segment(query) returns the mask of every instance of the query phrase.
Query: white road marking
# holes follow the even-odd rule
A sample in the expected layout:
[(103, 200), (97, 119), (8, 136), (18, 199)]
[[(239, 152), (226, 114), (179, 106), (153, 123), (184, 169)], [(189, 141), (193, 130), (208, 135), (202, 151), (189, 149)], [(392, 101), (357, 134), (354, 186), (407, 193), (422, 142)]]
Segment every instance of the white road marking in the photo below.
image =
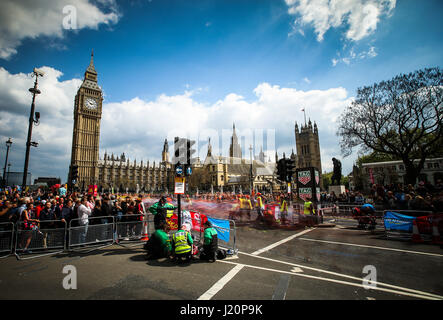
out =
[(279, 241), (264, 248), (258, 250), (252, 253), (253, 256), (258, 255), (262, 253), (270, 250), (286, 242), (305, 234), (316, 229), (317, 228), (311, 228), (313, 229), (308, 229), (300, 232), (296, 234), (284, 239)]
[(291, 270), (291, 272), (298, 273), (303, 272), (303, 270), (301, 268), (297, 267), (293, 267)]
[[(197, 300), (209, 300), (218, 292), (223, 288), (225, 284), (229, 282), (243, 267), (239, 267), (239, 269), (237, 265), (237, 267), (233, 269), (229, 272), (202, 295)], [(315, 229), (315, 228), (311, 229), (308, 229), (291, 236), (278, 242), (254, 252), (252, 255), (256, 256), (261, 253), (265, 252), (281, 244), (291, 240), (302, 235)]]
[(433, 256), (443, 257), (443, 255), (441, 254), (430, 253), (415, 251), (406, 250), (391, 248), (373, 246), (356, 244), (339, 242), (322, 240), (317, 239), (303, 238), (298, 239), (300, 240), (307, 241), (320, 242), (334, 244), (352, 246), (369, 248), (383, 250), (400, 252), (417, 254)]
[[(362, 281), (362, 278), (343, 274), (335, 272), (325, 270), (292, 263), (265, 257), (262, 257), (242, 252), (238, 252), (238, 253), (269, 261), (285, 264), (291, 266), (323, 273), (359, 281)], [(438, 295), (425, 292), (413, 289), (406, 288), (385, 283), (381, 282), (373, 281), (372, 284), (384, 286), (395, 289), (406, 291), (420, 295), (425, 295), (433, 297), (439, 299), (443, 299), (443, 296)]]
[(209, 300), (216, 294), (245, 266), (238, 264), (237, 265), (218, 281), (209, 289), (196, 300)]
[[(341, 284), (358, 287), (364, 288), (363, 284), (360, 284), (333, 279), (315, 276), (299, 273), (295, 273), (287, 271), (280, 270), (261, 267), (256, 266), (252, 265), (241, 264), (233, 262), (225, 261), (219, 261), (227, 264), (232, 264), (237, 266), (241, 266), (241, 268), (246, 267), (267, 271), (288, 274), (295, 276), (303, 277), (313, 279), (326, 281)], [(384, 288), (376, 287), (369, 287), (368, 291), (369, 290), (373, 290), (385, 292), (402, 295), (418, 298), (430, 300), (442, 300), (443, 297), (436, 298), (431, 295), (423, 295), (415, 294), (403, 291), (393, 290)]]

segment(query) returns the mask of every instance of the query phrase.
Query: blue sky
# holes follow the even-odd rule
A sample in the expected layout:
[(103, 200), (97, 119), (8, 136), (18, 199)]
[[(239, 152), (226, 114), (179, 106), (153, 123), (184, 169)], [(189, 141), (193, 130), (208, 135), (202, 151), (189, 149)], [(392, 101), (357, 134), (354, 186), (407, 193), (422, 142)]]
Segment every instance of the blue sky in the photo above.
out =
[[(34, 23), (25, 20), (28, 1), (1, 2), (0, 11), (17, 13), (17, 20), (23, 19), (23, 31), (10, 27), (11, 21), (0, 22), (0, 51), (4, 49), (0, 63), (5, 79), (14, 78), (13, 83), (32, 86), (32, 78), (19, 77), (19, 73), (30, 73), (33, 67), (48, 67), (52, 71), (54, 85), (69, 98), (59, 101), (50, 99), (52, 87), (47, 82), (47, 98), (41, 98), (41, 109), (50, 111), (52, 105), (59, 107), (63, 115), (65, 140), (52, 144), (50, 124), (58, 121), (56, 115), (48, 115), (46, 132), (35, 130), (42, 148), (32, 149), (31, 157), (33, 177), (51, 175), (51, 170), (64, 179), (70, 157), (58, 155), (55, 169), (32, 160), (49, 158), (56, 153), (70, 153), (71, 134), (68, 117), (70, 112), (72, 121), (73, 96), (89, 62), (90, 52), (94, 48), (94, 61), (100, 85), (105, 93), (104, 116), (102, 122), (101, 152), (129, 153), (132, 159), (159, 159), (165, 133), (136, 126), (124, 139), (110, 134), (115, 125), (106, 120), (121, 112), (133, 115), (134, 110), (139, 110), (148, 123), (153, 117), (168, 122), (167, 115), (157, 110), (175, 103), (178, 114), (182, 103), (189, 103), (189, 110), (208, 110), (208, 119), (214, 117), (211, 112), (219, 105), (223, 108), (217, 120), (205, 122), (205, 126), (219, 130), (231, 128), (233, 120), (241, 127), (276, 129), (276, 146), (280, 154), (295, 147), (293, 129), (294, 121), (303, 121), (302, 105), (306, 108), (307, 116), (319, 123), (323, 170), (333, 167), (330, 158), (340, 156), (335, 120), (322, 115), (323, 110), (340, 112), (355, 94), (357, 88), (425, 67), (442, 66), (443, 3), (438, 0), (417, 1), (409, 0), (345, 0), (329, 10), (329, 18), (325, 20), (322, 14), (329, 1), (268, 0), (252, 1), (181, 1), (155, 0), (149, 1), (77, 0), (66, 3), (77, 3), (79, 26), (78, 30), (59, 30), (63, 17), (61, 0), (49, 8), (41, 7), (42, 11), (54, 10), (55, 14), (53, 25), (46, 18), (44, 31), (37, 12)], [(15, 171), (22, 170), (23, 160), (27, 126), (16, 127), (19, 117), (28, 118), (30, 96), (25, 99), (11, 89), (8, 81), (1, 82), (4, 97), (0, 97), (3, 127), (0, 133), (3, 142), (10, 136), (18, 142), (11, 155)], [(272, 110), (273, 121), (248, 120), (248, 113), (255, 113), (254, 107)], [(294, 99), (292, 106), (279, 109), (279, 99)], [(355, 155), (343, 160), (345, 173), (351, 169)], [(17, 103), (17, 110), (9, 118), (6, 113), (10, 102)], [(238, 114), (243, 120), (225, 114), (242, 108), (250, 111)], [(344, 93), (328, 95), (334, 89), (344, 89)], [(365, 16), (366, 8), (372, 8), (376, 14)], [(86, 3), (97, 11), (80, 9)], [(325, 98), (308, 100), (317, 93)], [(308, 101), (316, 101), (317, 106), (307, 105)], [(334, 25), (331, 21), (334, 17), (341, 22)], [(190, 122), (188, 114), (182, 122)], [(234, 94), (233, 102), (226, 98)]]

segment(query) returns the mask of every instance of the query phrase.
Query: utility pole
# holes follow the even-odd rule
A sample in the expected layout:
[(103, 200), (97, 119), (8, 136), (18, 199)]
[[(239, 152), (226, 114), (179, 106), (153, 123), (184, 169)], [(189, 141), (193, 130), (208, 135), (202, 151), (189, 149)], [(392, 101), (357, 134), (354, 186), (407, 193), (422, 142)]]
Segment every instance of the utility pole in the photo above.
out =
[(37, 147), (38, 144), (35, 142), (31, 142), (32, 130), (34, 123), (38, 123), (40, 116), (39, 112), (35, 113), (36, 119), (34, 119), (35, 103), (35, 99), (36, 95), (42, 92), (37, 88), (38, 84), (38, 76), (43, 76), (44, 72), (38, 69), (34, 68), (33, 73), (35, 77), (34, 87), (29, 89), (29, 90), (33, 95), (29, 120), (28, 133), (26, 147), (25, 161), (23, 175), (22, 185), (24, 190), (26, 186), (27, 175), (28, 171), (30, 149), (31, 145)]

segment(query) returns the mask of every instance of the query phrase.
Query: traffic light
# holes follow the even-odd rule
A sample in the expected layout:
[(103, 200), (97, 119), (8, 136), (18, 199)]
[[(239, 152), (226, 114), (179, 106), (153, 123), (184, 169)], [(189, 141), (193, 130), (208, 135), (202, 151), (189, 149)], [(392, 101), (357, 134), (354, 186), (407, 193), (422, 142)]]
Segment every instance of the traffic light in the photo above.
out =
[(284, 181), (286, 180), (286, 162), (284, 158), (282, 159), (280, 159), (277, 163), (277, 176), (279, 180)]
[(295, 160), (291, 159), (284, 159), (285, 161), (286, 178), (285, 181), (287, 182), (291, 182), (292, 180), (292, 178), (295, 173), (295, 169), (296, 165), (295, 164)]
[(176, 174), (179, 175), (185, 175), (189, 176), (192, 172), (191, 167), (191, 160), (193, 155), (196, 151), (192, 147), (196, 141), (182, 138), (175, 137), (174, 142), (174, 156), (173, 163), (175, 164)]
[(71, 180), (72, 184), (75, 184), (78, 178), (78, 165), (72, 165), (71, 168)]
[(187, 151), (186, 153), (187, 143), (187, 139), (180, 138), (175, 136), (174, 141), (174, 155), (173, 162), (177, 167), (177, 164), (184, 164), (186, 163)]
[(191, 165), (193, 164), (191, 163), (192, 155), (196, 152), (192, 147), (195, 143), (195, 141), (187, 139), (186, 144), (187, 149), (186, 152), (186, 157), (185, 170), (185, 174), (186, 176), (190, 176), (192, 173)]
[(196, 141), (187, 139), (187, 153), (186, 155), (187, 159), (186, 164), (190, 165), (191, 163), (192, 156), (196, 151), (191, 147), (196, 143), (194, 142)]

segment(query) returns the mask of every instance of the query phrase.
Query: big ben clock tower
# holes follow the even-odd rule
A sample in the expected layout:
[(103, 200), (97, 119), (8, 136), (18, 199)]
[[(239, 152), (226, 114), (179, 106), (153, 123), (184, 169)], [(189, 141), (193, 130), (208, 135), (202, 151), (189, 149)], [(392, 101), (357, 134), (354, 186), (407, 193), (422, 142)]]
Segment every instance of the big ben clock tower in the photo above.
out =
[(76, 182), (80, 188), (87, 188), (88, 185), (98, 183), (98, 177), (99, 144), (100, 132), (100, 123), (102, 111), (102, 105), (103, 97), (101, 88), (97, 85), (97, 74), (93, 62), (93, 53), (92, 51), (90, 63), (84, 74), (84, 79), (75, 97), (74, 108), (74, 121), (71, 160), (71, 169), (73, 165), (78, 165), (78, 178)]

